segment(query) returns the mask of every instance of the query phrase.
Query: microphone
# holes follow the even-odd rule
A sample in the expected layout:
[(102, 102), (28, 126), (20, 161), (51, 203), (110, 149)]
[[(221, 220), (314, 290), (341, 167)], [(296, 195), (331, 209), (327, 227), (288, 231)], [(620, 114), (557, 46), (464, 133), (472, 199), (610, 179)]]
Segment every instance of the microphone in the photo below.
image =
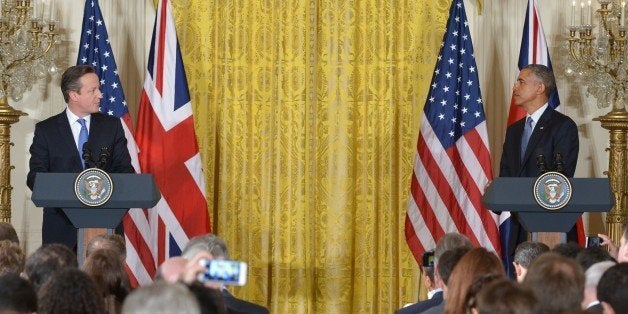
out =
[(561, 153), (560, 152), (556, 152), (554, 156), (554, 160), (555, 170), (560, 173), (563, 173), (563, 158)]
[(542, 174), (548, 171), (545, 162), (545, 158), (542, 150), (538, 149), (537, 152), (537, 156), (536, 158), (537, 162), (537, 166), (539, 170), (540, 174)]
[(83, 148), (82, 157), (85, 164), (86, 168), (93, 168), (93, 164), (91, 148), (90, 150), (89, 146), (90, 146), (88, 142), (87, 142), (83, 144)]
[(108, 161), (109, 157), (110, 157), (109, 148), (107, 147), (102, 147), (101, 149), (99, 158), (98, 163), (98, 168), (101, 169), (103, 168)]

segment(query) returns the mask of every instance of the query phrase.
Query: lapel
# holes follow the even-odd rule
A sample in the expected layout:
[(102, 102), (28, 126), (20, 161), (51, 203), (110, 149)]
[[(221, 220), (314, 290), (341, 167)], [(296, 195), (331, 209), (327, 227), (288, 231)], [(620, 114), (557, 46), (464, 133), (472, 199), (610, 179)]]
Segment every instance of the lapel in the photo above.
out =
[[(541, 116), (536, 124), (527, 146), (523, 160), (521, 164), (524, 165), (528, 162), (529, 158), (533, 155), (537, 146), (541, 140), (549, 130), (549, 126), (554, 110), (548, 107), (545, 111)], [(521, 140), (521, 135), (523, 131), (523, 126), (520, 133), (519, 137)], [(526, 168), (522, 166), (520, 172)]]
[[(78, 158), (80, 155), (72, 134), (72, 132), (65, 110), (56, 116), (56, 122), (57, 130), (59, 134), (59, 140), (67, 152), (74, 151)], [(80, 163), (80, 157), (79, 160)]]

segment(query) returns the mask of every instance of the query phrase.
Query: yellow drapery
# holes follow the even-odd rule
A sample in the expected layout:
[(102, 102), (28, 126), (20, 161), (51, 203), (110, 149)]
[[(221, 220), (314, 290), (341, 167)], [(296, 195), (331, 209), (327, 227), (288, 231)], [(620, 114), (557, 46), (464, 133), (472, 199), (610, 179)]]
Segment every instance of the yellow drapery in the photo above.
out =
[(405, 243), (404, 224), (411, 170), (422, 110), (442, 36), (451, 0), (352, 1), (336, 0), (282, 0), (272, 1), (172, 0), (173, 7), (194, 109), (196, 129), (203, 161), (207, 195), (214, 231), (227, 242), (233, 258), (249, 262), (248, 285), (233, 290), (237, 296), (269, 307), (272, 313), (390, 313), (404, 303), (417, 300), (419, 285), (419, 270)]

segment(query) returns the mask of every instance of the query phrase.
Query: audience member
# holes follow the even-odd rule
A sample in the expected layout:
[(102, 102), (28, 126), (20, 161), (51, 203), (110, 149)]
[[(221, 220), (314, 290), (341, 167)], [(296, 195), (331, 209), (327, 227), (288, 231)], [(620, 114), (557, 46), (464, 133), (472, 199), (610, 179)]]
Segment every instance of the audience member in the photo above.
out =
[(456, 266), (465, 254), (467, 254), (470, 250), (467, 246), (461, 247), (446, 251), (440, 256), (435, 279), (437, 283), (443, 290), (443, 301), (420, 312), (421, 313), (442, 313), (444, 310), (445, 304), (448, 294), (448, 285), (450, 281), (450, 277)]
[(107, 249), (111, 250), (117, 254), (123, 262), (126, 258), (126, 253), (125, 240), (121, 235), (117, 234), (98, 234), (92, 238), (86, 247), (85, 253), (87, 258), (94, 250), (103, 249)]
[(473, 279), (473, 281), (470, 286), (466, 297), (467, 303), (466, 302), (467, 309), (467, 313), (471, 311), (476, 308), (477, 297), (480, 291), (486, 286), (492, 282), (504, 278), (504, 276), (492, 273), (488, 273), (483, 275), (477, 276)]
[(586, 272), (588, 268), (594, 264), (605, 261), (609, 261), (616, 262), (616, 260), (611, 256), (607, 250), (602, 247), (588, 247), (578, 253), (576, 257), (576, 261), (580, 264), (585, 272)]
[(475, 308), (472, 308), (471, 313), (476, 314), (532, 314), (536, 313), (536, 307), (538, 303), (532, 291), (517, 282), (505, 278), (501, 278), (489, 283), (481, 289), (476, 298), (475, 304)]
[(598, 300), (597, 295), (597, 287), (601, 277), (605, 271), (617, 263), (610, 261), (603, 261), (592, 265), (585, 271), (585, 280), (584, 295), (582, 303), (582, 309), (584, 309), (586, 313), (591, 313), (589, 314), (597, 313), (601, 314), (603, 310), (602, 306)]
[(219, 290), (208, 287), (199, 282), (195, 282), (187, 286), (189, 290), (194, 294), (200, 306), (202, 314), (206, 314), (215, 313), (219, 314), (232, 313), (232, 314), (239, 313), (249, 313), (247, 312), (233, 311), (229, 311), (226, 305), (226, 301), (225, 299)]
[(120, 259), (119, 253), (109, 249), (99, 249), (92, 252), (86, 259), (82, 267), (83, 271), (89, 275), (94, 282), (97, 289), (103, 299), (106, 309), (109, 314), (120, 313), (122, 303), (131, 290), (128, 276), (124, 264)]
[(106, 313), (104, 307), (103, 301), (99, 294), (95, 285), (91, 278), (87, 274), (76, 268), (67, 268), (59, 271), (51, 276), (41, 287), (38, 293), (38, 314), (43, 314), (47, 313), (56, 314), (82, 314), (86, 313), (97, 314), (102, 314)]
[(608, 246), (609, 251), (611, 256), (616, 259), (618, 263), (628, 262), (628, 222), (624, 222), (622, 226), (622, 235), (620, 241), (620, 246), (615, 245), (607, 235), (599, 234), (597, 235), (603, 240), (601, 244), (603, 246)]
[(585, 249), (577, 243), (573, 242), (569, 242), (567, 243), (561, 243), (556, 245), (551, 251), (572, 259), (576, 259), (577, 255), (582, 251)]
[(539, 242), (526, 241), (519, 244), (516, 249), (514, 255), (513, 264), (517, 281), (521, 282), (525, 276), (530, 265), (534, 259), (543, 253), (548, 252), (549, 248), (546, 244)]
[(628, 263), (623, 262), (610, 267), (602, 276), (598, 284), (597, 293), (598, 300), (601, 302), (605, 314), (628, 313)]
[(25, 266), (25, 273), (37, 292), (38, 292), (41, 286), (47, 281), (49, 277), (63, 269), (68, 268), (77, 268), (77, 261), (76, 256), (67, 246), (56, 243), (42, 245), (27, 258)]
[(553, 252), (549, 252), (543, 254), (532, 262), (524, 279), (523, 285), (531, 289), (539, 302), (539, 313), (577, 313), (581, 311), (581, 306), (584, 290), (584, 274), (580, 265), (575, 260)]
[[(434, 253), (434, 266), (433, 270), (434, 292), (432, 296), (426, 300), (415, 303), (397, 310), (396, 314), (409, 314), (421, 312), (435, 306), (441, 305), (443, 301), (443, 286), (446, 281), (441, 278), (439, 274), (438, 265), (440, 259), (444, 252), (458, 248), (467, 248), (467, 251), (473, 248), (473, 244), (468, 238), (461, 234), (457, 233), (447, 233), (438, 240)], [(447, 275), (448, 276), (451, 271), (449, 271)]]
[(9, 240), (0, 240), (0, 275), (4, 274), (9, 273), (19, 274), (23, 272), (26, 258), (24, 253), (21, 248), (18, 244)]
[(19, 241), (16, 230), (14, 228), (10, 223), (4, 222), (0, 222), (0, 241), (5, 240), (9, 240), (19, 245)]
[[(189, 260), (194, 264), (194, 256), (201, 252), (207, 252), (211, 254), (214, 259), (228, 259), (230, 258), (226, 243), (218, 237), (212, 234), (207, 234), (192, 238), (188, 243), (184, 249), (181, 256)], [(225, 286), (220, 286), (220, 290), (227, 306), (230, 311), (250, 313), (268, 313), (268, 309), (260, 305), (236, 298), (227, 290)]]
[(185, 268), (189, 260), (179, 256), (174, 256), (164, 261), (158, 268), (155, 276), (155, 280), (163, 280), (169, 283), (174, 283), (180, 280), (181, 274)]
[(0, 313), (10, 314), (15, 313), (33, 313), (37, 311), (37, 296), (33, 287), (30, 282), (14, 273), (8, 273), (0, 276)]
[(461, 314), (466, 312), (468, 301), (466, 298), (469, 291), (469, 288), (476, 277), (488, 274), (493, 274), (499, 276), (505, 276), (505, 272), (501, 261), (494, 252), (490, 252), (484, 248), (480, 247), (470, 251), (462, 257), (455, 267), (448, 281), (444, 308), (446, 313)]
[(187, 287), (180, 283), (171, 284), (161, 281), (145, 286), (141, 287), (131, 292), (124, 302), (122, 309), (122, 314), (144, 314), (167, 313), (190, 314), (196, 314), (201, 313), (199, 304), (195, 296)]

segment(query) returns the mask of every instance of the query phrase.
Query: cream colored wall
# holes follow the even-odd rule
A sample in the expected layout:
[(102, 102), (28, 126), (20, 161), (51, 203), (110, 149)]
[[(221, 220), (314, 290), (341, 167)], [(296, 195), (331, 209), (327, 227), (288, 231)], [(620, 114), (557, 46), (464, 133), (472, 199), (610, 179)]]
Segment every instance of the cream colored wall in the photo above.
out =
[[(465, 2), (470, 25), (487, 117), (495, 175), (497, 172), (503, 139), (511, 87), (514, 82), (527, 0), (485, 0), (482, 15), (478, 15), (476, 0)], [(566, 10), (572, 2), (568, 0), (539, 0), (539, 9), (553, 62), (564, 113), (572, 117), (578, 125), (580, 132), (580, 150), (578, 166), (576, 172), (576, 177), (601, 177), (607, 168), (608, 158), (604, 150), (608, 144), (608, 134), (592, 118), (604, 114), (608, 109), (597, 109), (594, 99), (587, 98), (584, 87), (563, 75), (565, 66), (568, 59), (564, 49)], [(14, 188), (12, 196), (12, 220), (27, 251), (31, 252), (41, 244), (41, 209), (35, 207), (30, 200), (31, 194), (25, 184), (29, 158), (28, 149), (31, 143), (35, 123), (61, 111), (65, 105), (58, 89), (59, 74), (46, 82), (37, 83), (21, 102), (10, 102), (15, 107), (29, 114), (12, 127), (12, 164), (16, 167), (12, 172), (11, 184)], [(153, 0), (101, 0), (100, 2), (131, 113), (135, 119), (144, 76), (146, 62), (154, 20)], [(83, 2), (78, 0), (56, 0), (64, 38), (59, 59), (64, 68), (76, 62), (83, 10)], [(591, 230), (598, 230), (602, 225), (597, 217), (586, 221), (592, 221)]]

